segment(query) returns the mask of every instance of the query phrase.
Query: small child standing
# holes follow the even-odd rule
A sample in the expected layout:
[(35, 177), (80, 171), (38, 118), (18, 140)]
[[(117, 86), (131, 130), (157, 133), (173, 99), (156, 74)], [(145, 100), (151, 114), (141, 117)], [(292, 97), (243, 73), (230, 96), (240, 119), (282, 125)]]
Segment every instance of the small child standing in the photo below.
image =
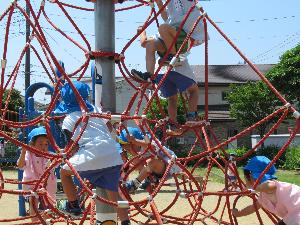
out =
[[(105, 190), (110, 201), (117, 202), (119, 196), (118, 191), (118, 187), (120, 176), (120, 171), (123, 163), (119, 153), (116, 147), (116, 143), (112, 138), (104, 120), (96, 117), (89, 117), (87, 124), (80, 122), (78, 123), (82, 116), (82, 112), (73, 90), (68, 82), (61, 88), (61, 94), (67, 114), (63, 122), (62, 128), (67, 137), (68, 141), (72, 143), (77, 139), (84, 126), (85, 128), (79, 140), (74, 149), (75, 154), (68, 160), (83, 179), (86, 178), (94, 187), (98, 187)], [(74, 174), (66, 163), (61, 170), (61, 179), (64, 191), (68, 199), (62, 207), (62, 211), (73, 216), (80, 216), (82, 212), (76, 193), (76, 189), (72, 177)], [(88, 102), (89, 90), (89, 85), (74, 80), (73, 84), (83, 99), (87, 107), (89, 112), (101, 112), (98, 109)], [(97, 218), (97, 225), (106, 224), (117, 224), (117, 214), (115, 209), (114, 212), (101, 215)], [(131, 225), (128, 217), (127, 210), (120, 209), (118, 212), (123, 225)]]
[[(256, 188), (255, 191), (259, 192), (258, 201), (256, 205), (251, 205), (241, 210), (233, 209), (232, 212), (235, 217), (240, 217), (248, 215), (255, 212), (255, 207), (259, 208), (262, 207), (266, 209), (270, 212), (282, 218), (277, 225), (300, 225), (300, 187), (296, 185), (288, 183), (277, 181), (277, 177), (275, 176), (276, 170), (275, 166), (273, 165), (262, 178), (259, 184)], [(252, 188), (255, 182), (263, 171), (269, 165), (271, 161), (267, 157), (263, 156), (256, 156), (252, 158), (244, 168), (244, 173), (247, 187)]]
[[(24, 170), (23, 174), (23, 178), (22, 182), (27, 182), (37, 180), (41, 178), (49, 164), (49, 159), (37, 155), (23, 148), (17, 163), (18, 168)], [(43, 127), (37, 127), (32, 130), (28, 135), (28, 141), (29, 145), (43, 152), (48, 152), (48, 141), (46, 129)], [(57, 182), (56, 177), (53, 170), (50, 174), (47, 183), (46, 189), (53, 201), (56, 201), (56, 196)], [(29, 197), (30, 215), (36, 215), (33, 206), (33, 201), (35, 201), (35, 205), (38, 206), (38, 202), (40, 204), (39, 209), (45, 209), (48, 207), (44, 201), (39, 201), (34, 197)], [(23, 184), (23, 190), (32, 190), (34, 185)], [(31, 221), (37, 221), (38, 219), (34, 216)]]
[[(125, 189), (130, 193), (134, 193), (140, 186), (144, 180), (148, 181), (144, 185), (144, 190), (148, 184), (150, 184), (149, 180), (146, 180), (151, 174), (158, 180), (162, 178), (169, 163), (171, 163), (171, 159), (164, 153), (154, 141), (149, 142), (149, 140), (142, 138), (141, 139), (142, 135), (141, 131), (129, 133), (134, 130), (134, 131), (139, 130), (136, 128), (134, 129), (128, 129), (129, 134), (124, 130), (121, 131), (121, 135), (119, 137), (119, 143), (122, 143), (122, 147), (126, 146), (125, 149), (133, 148), (137, 150), (140, 148), (145, 149), (149, 147), (150, 144), (155, 151), (158, 156), (147, 161), (147, 163), (143, 168), (139, 168), (140, 172), (137, 178), (129, 181), (124, 185)], [(170, 178), (173, 174), (180, 173), (181, 169), (175, 164), (171, 167), (167, 176)], [(176, 157), (175, 153), (169, 149), (163, 146), (164, 150), (172, 157)], [(143, 157), (148, 157), (152, 153), (146, 153)], [(135, 155), (139, 154), (138, 151)], [(132, 150), (131, 153), (135, 153)]]

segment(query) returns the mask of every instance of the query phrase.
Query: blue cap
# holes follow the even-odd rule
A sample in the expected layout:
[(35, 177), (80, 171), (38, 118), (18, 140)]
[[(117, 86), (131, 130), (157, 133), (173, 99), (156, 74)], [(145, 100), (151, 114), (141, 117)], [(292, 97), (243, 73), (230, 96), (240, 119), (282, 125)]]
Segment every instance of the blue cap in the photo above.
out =
[[(255, 156), (249, 160), (247, 164), (244, 168), (244, 170), (249, 170), (254, 180), (258, 179), (260, 175), (270, 163), (271, 161), (267, 157), (263, 156)], [(265, 173), (260, 182), (261, 183), (262, 183), (268, 180), (276, 179), (278, 178), (274, 175), (276, 172), (277, 171), (275, 166), (273, 165), (272, 165), (269, 170)]]
[[(81, 111), (79, 104), (79, 103), (73, 90), (70, 84), (68, 83), (67, 83), (62, 87), (61, 92), (61, 96), (63, 101), (55, 111), (60, 112), (64, 112), (69, 113), (77, 111)], [(89, 96), (90, 92), (90, 89), (88, 85), (82, 82), (78, 81), (73, 81), (73, 84), (86, 104), (87, 107), (89, 111), (93, 111), (94, 109), (93, 105), (87, 100)]]
[[(133, 136), (135, 138), (139, 140), (144, 140), (144, 136), (141, 131), (137, 128), (132, 127), (128, 127), (127, 129), (129, 134)], [(118, 135), (118, 140), (120, 144), (128, 144), (127, 133), (125, 129), (123, 129), (120, 133), (119, 137)]]
[(37, 137), (43, 135), (47, 135), (47, 133), (45, 127), (41, 126), (41, 127), (34, 128), (28, 135), (28, 143), (32, 142), (34, 137)]
[[(61, 94), (62, 98), (66, 105), (67, 104), (72, 104), (77, 103), (77, 100), (74, 92), (69, 83), (67, 83), (62, 87), (61, 92)], [(73, 84), (75, 88), (76, 88), (83, 99), (83, 100), (87, 100), (88, 97), (90, 93), (90, 89), (88, 85), (82, 82), (78, 81), (73, 81)]]

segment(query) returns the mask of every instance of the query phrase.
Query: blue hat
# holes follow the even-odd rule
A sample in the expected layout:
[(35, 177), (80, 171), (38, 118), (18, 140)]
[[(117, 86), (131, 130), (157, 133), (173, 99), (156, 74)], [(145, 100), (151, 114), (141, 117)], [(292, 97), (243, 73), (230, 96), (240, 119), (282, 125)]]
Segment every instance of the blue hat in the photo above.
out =
[[(79, 104), (79, 103), (74, 92), (69, 83), (67, 83), (62, 87), (61, 92), (62, 100), (65, 102), (59, 106), (61, 107), (60, 112), (64, 111), (67, 113), (69, 113), (77, 111), (81, 111)], [(90, 89), (88, 85), (82, 82), (78, 81), (73, 81), (74, 86), (77, 90), (86, 104), (89, 111), (93, 111), (94, 109), (93, 105), (87, 100), (89, 96), (90, 92)]]
[(28, 135), (28, 143), (32, 142), (34, 137), (37, 137), (43, 135), (47, 135), (47, 133), (45, 127), (41, 126), (41, 127), (34, 128)]
[[(128, 127), (127, 129), (129, 134), (133, 136), (135, 138), (139, 140), (144, 140), (144, 136), (141, 131), (137, 128), (132, 127)], [(127, 133), (125, 129), (123, 129), (120, 133), (120, 135), (118, 137), (118, 142), (121, 144), (128, 144)]]
[[(254, 180), (257, 180), (262, 172), (263, 172), (265, 168), (269, 165), (271, 161), (267, 157), (263, 156), (256, 156), (252, 158), (251, 158), (247, 164), (244, 168), (244, 170), (249, 170)], [(268, 180), (276, 179), (278, 178), (274, 175), (276, 172), (277, 171), (275, 166), (273, 165), (272, 165), (269, 170), (265, 173), (260, 182), (261, 183), (262, 183)]]

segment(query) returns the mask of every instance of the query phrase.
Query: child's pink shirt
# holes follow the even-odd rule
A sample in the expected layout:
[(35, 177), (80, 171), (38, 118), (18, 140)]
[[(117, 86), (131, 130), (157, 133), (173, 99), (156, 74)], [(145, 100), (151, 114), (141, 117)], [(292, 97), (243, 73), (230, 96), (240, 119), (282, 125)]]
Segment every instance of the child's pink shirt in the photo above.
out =
[[(43, 175), (46, 170), (49, 159), (43, 157), (39, 157), (37, 156), (33, 153), (29, 151), (26, 151), (25, 158), (25, 165), (22, 169), (24, 170), (23, 175), (23, 181), (30, 181), (37, 180)], [(46, 188), (49, 194), (53, 200), (56, 200), (57, 180), (53, 170), (48, 179)], [(24, 190), (32, 190), (34, 186), (35, 185), (28, 185), (24, 184), (23, 187)]]
[(299, 186), (288, 183), (276, 181), (272, 181), (276, 184), (277, 189), (275, 194), (260, 193), (259, 198), (258, 196), (258, 201), (262, 206), (264, 208), (278, 216), (282, 218), (286, 225), (300, 225), (300, 188)]

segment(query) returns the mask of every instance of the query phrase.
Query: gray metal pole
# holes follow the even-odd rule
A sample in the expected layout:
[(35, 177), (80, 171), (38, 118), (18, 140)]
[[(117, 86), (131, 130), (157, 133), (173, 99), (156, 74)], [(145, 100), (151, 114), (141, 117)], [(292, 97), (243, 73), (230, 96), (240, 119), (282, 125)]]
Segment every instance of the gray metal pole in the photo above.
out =
[[(95, 43), (95, 47), (96, 51), (99, 50), (113, 52), (115, 51), (115, 15), (114, 11), (115, 7), (113, 1), (109, 0), (98, 0), (95, 4), (95, 36), (96, 38)], [(98, 106), (100, 105), (100, 98), (102, 103), (103, 111), (109, 111), (113, 113), (116, 112), (116, 105), (115, 82), (115, 64), (113, 60), (105, 59), (107, 58), (96, 58), (95, 63), (97, 70), (98, 74), (102, 77), (102, 94), (101, 91), (101, 85), (97, 84), (98, 83), (96, 80), (95, 91), (95, 105)]]
[[(114, 4), (112, 0), (98, 0), (95, 4), (95, 51), (99, 50), (113, 52), (115, 51), (115, 25)], [(99, 107), (102, 102), (103, 111), (109, 111), (115, 114), (116, 110), (116, 105), (115, 82), (115, 61), (100, 57), (95, 59), (95, 64), (98, 74), (102, 77), (102, 81), (103, 82), (99, 81), (100, 78), (96, 76), (95, 85), (95, 105)], [(96, 201), (96, 219), (100, 221), (104, 221), (110, 218), (116, 217), (116, 209), (111, 206), (98, 201)], [(97, 188), (97, 195), (107, 199), (107, 194), (105, 190), (101, 188)]]
[[(30, 85), (30, 53), (30, 48), (28, 48), (25, 55), (25, 92)], [(30, 34), (30, 24), (26, 19), (26, 44), (29, 40)], [(26, 12), (29, 17), (30, 17), (30, 10), (28, 4), (26, 4)]]

